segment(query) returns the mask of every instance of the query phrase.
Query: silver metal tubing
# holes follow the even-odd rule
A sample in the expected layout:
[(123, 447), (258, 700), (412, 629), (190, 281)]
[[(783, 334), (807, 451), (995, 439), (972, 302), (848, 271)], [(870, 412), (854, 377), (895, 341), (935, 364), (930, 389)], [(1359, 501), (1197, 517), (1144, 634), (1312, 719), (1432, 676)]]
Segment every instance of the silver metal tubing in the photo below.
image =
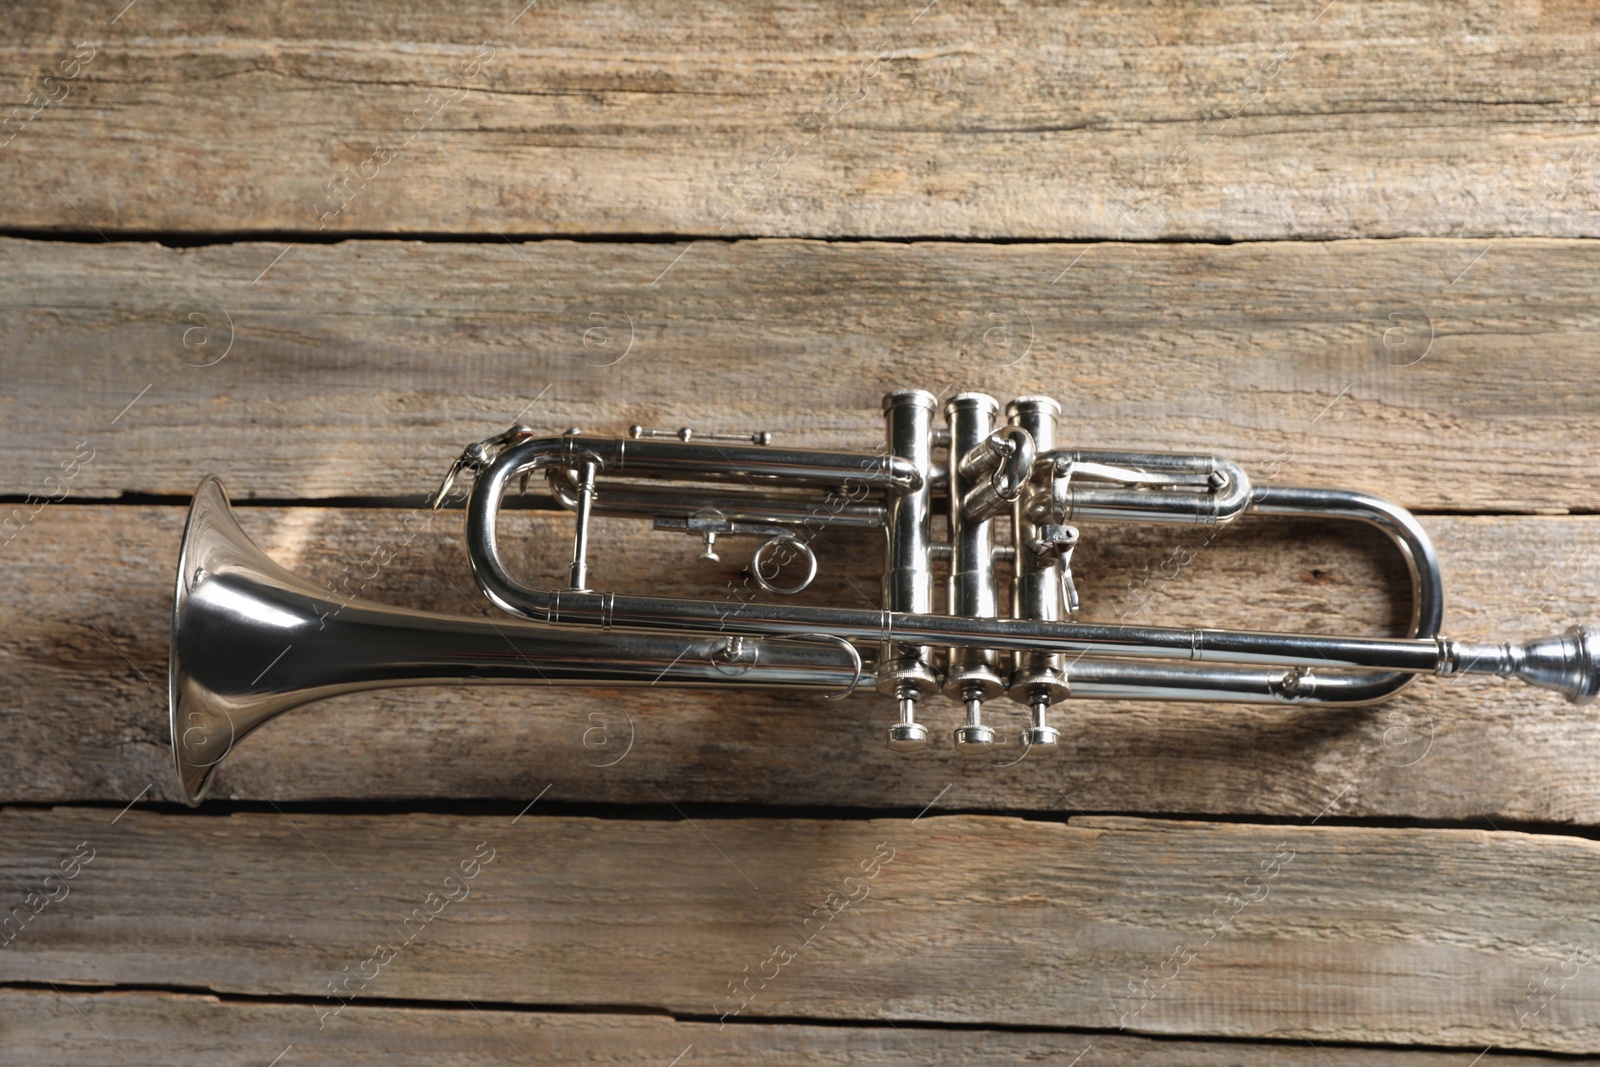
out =
[[(1140, 663), (1084, 658), (1072, 669), (1073, 697), (1107, 699), (1220, 701), (1251, 703), (1311, 703), (1349, 706), (1380, 703), (1393, 696), (1399, 687), (1390, 673), (1338, 673), (1296, 668), (1288, 671)], [(1442, 639), (1440, 674), (1481, 673), (1518, 678), (1532, 685), (1557, 691), (1576, 705), (1591, 704), (1600, 693), (1600, 629), (1576, 625), (1563, 633), (1522, 644), (1475, 644)], [(1402, 683), (1414, 675), (1399, 674)]]
[(1313, 704), (1351, 706), (1380, 703), (1395, 693), (1390, 674), (1342, 673), (1297, 667), (1282, 669), (1156, 664), (1085, 657), (1070, 666), (1073, 699), (1169, 700), (1267, 704)]
[(574, 590), (587, 590), (587, 549), (591, 511), (595, 493), (595, 483), (598, 471), (598, 463), (587, 459), (580, 468), (573, 555), (570, 571), (569, 587)]
[(891, 499), (888, 520), (888, 549), (883, 588), (885, 608), (890, 611), (928, 612), (932, 610), (932, 574), (927, 562), (931, 540), (931, 486), (927, 483), (932, 464), (931, 421), (936, 399), (924, 390), (903, 390), (888, 394), (883, 404), (889, 448), (894, 458), (908, 462), (917, 472), (918, 486)]
[[(1412, 610), (1408, 635), (1418, 639), (1436, 638), (1443, 619), (1444, 603), (1442, 578), (1435, 549), (1425, 530), (1410, 512), (1383, 499), (1358, 492), (1318, 488), (1256, 486), (1252, 491), (1252, 510), (1260, 514), (1319, 519), (1335, 518), (1363, 523), (1384, 532), (1406, 562), (1412, 587)], [(1313, 695), (1296, 697), (1332, 703), (1376, 703), (1394, 695), (1410, 683), (1413, 673), (1386, 672), (1352, 675), (1344, 680), (1348, 688), (1341, 690), (1327, 677), (1318, 678)], [(1240, 699), (1252, 699), (1253, 687), (1240, 690)], [(1348, 696), (1355, 692), (1363, 694), (1358, 701)], [(1303, 688), (1309, 675), (1299, 679)]]
[[(1026, 490), (1035, 466), (1035, 444), (1030, 434), (1020, 426), (1008, 425), (996, 433), (972, 442), (946, 469), (946, 485), (961, 482), (955, 495), (960, 502), (960, 514), (970, 522), (978, 522), (1006, 512)], [(979, 396), (983, 394), (961, 394), (961, 396)]]
[[(1100, 450), (1046, 450), (1042, 447), (1035, 467), (1047, 465), (1056, 472), (1057, 499), (1041, 493), (1030, 502), (1030, 513), (1036, 521), (1044, 521), (1042, 509), (1049, 506), (1062, 522), (1123, 522), (1221, 525), (1233, 521), (1251, 505), (1252, 491), (1248, 476), (1236, 463), (1214, 456), (1173, 453)], [(1111, 487), (1095, 484), (1113, 475), (1092, 473), (1097, 468), (1128, 471), (1143, 488)], [(1081, 465), (1090, 471), (1080, 478), (1064, 479), (1058, 475)], [(1203, 491), (1156, 488), (1161, 485), (1194, 486)]]
[[(1055, 554), (1038, 554), (1032, 547), (1038, 539), (1037, 523), (1029, 512), (1025, 493), (1013, 506), (1013, 548), (1012, 613), (1016, 619), (1055, 622), (1064, 618), (1061, 560)], [(1007, 690), (1012, 699), (1032, 707), (1046, 705), (1067, 695), (1068, 691), (1062, 656), (1042, 650), (1022, 650), (1015, 658)], [(1038, 457), (1053, 454), (1060, 406), (1052, 397), (1022, 395), (1006, 406), (1008, 423), (1027, 432), (1033, 440)]]
[[(849, 496), (841, 488), (821, 497), (803, 497), (761, 492), (718, 491), (699, 486), (670, 486), (622, 482), (616, 479), (605, 479), (604, 489), (592, 507), (595, 515), (647, 518), (686, 518), (714, 513), (729, 521), (862, 528), (882, 527), (887, 521), (887, 505), (864, 491)], [(551, 467), (547, 481), (554, 501), (565, 510), (576, 511), (578, 496), (573, 472)]]
[(1431, 637), (1437, 634), (1442, 623), (1444, 608), (1442, 577), (1436, 552), (1425, 530), (1409, 511), (1381, 498), (1358, 492), (1319, 488), (1258, 486), (1253, 489), (1252, 511), (1266, 515), (1322, 519), (1334, 518), (1360, 522), (1382, 531), (1393, 543), (1407, 563), (1412, 583), (1413, 608), (1410, 632), (1413, 637)]
[[(889, 393), (883, 403), (888, 450), (892, 457), (911, 465), (918, 477), (918, 487), (894, 495), (889, 502), (883, 593), (885, 612), (925, 613), (932, 611), (931, 516), (932, 418), (937, 403), (932, 393), (912, 388)], [(873, 633), (858, 633), (846, 640), (881, 640), (877, 686), (879, 691), (900, 701), (902, 725), (913, 714), (915, 702), (939, 684), (928, 642), (900, 642), (879, 628)], [(744, 606), (760, 612), (753, 604)]]
[(1436, 671), (1441, 665), (1441, 650), (1435, 640), (1357, 638), (1210, 629), (1186, 629), (998, 619), (972, 620), (940, 615), (648, 597), (604, 593), (533, 590), (511, 580), (496, 560), (481, 559), (477, 575), (488, 596), (506, 610), (553, 623), (696, 633), (736, 633), (771, 636), (816, 633), (851, 641), (1075, 654), (1083, 653), (1111, 657), (1380, 669), (1415, 673)]
[(928, 473), (903, 456), (866, 453), (836, 452), (767, 446), (617, 438), (582, 438), (583, 450), (596, 453), (609, 473), (622, 476), (657, 475), (680, 479), (707, 479), (746, 482), (767, 480), (788, 485), (861, 488), (899, 493), (922, 489)]
[(606, 593), (534, 590), (512, 580), (494, 556), (483, 554), (481, 519), (469, 511), (469, 536), (480, 546), (473, 559), (479, 583), (494, 602), (506, 610), (555, 624), (775, 636), (815, 633), (852, 641), (1022, 651), (1217, 662), (1294, 665), (1313, 664), (1336, 668), (1369, 668), (1417, 673), (1436, 671), (1442, 660), (1436, 640), (1355, 638), (1211, 629), (1187, 629), (999, 619), (971, 620), (952, 616), (830, 608), (631, 596)]
[(853, 494), (862, 490), (901, 493), (921, 488), (927, 476), (907, 460), (892, 455), (783, 448), (770, 446), (654, 440), (569, 434), (559, 437), (519, 440), (499, 454), (500, 459), (515, 455), (522, 470), (544, 469), (552, 465), (576, 468), (589, 456), (598, 461), (607, 474), (633, 477), (750, 482), (766, 481), (789, 486), (843, 487)]
[(946, 502), (951, 550), (951, 570), (948, 581), (948, 609), (950, 614), (977, 617), (993, 617), (996, 613), (996, 594), (993, 565), (993, 525), (991, 520), (972, 522), (964, 517), (959, 503), (976, 481), (987, 476), (988, 470), (974, 471), (970, 476), (959, 469), (959, 459), (970, 449), (989, 438), (992, 421), (999, 411), (999, 402), (984, 394), (960, 393), (946, 404), (945, 412), (952, 436), (950, 459), (952, 493)]
[[(975, 521), (967, 516), (962, 502), (979, 481), (987, 482), (998, 463), (987, 465), (964, 462), (974, 449), (989, 450), (993, 421), (999, 412), (999, 402), (983, 393), (960, 393), (945, 404), (945, 415), (952, 438), (948, 460), (951, 494), (946, 502), (951, 551), (947, 601), (949, 614), (974, 618), (993, 618), (997, 613), (997, 603), (993, 545), (993, 519), (985, 518)], [(980, 727), (978, 709), (971, 704), (994, 698), (1005, 688), (996, 668), (996, 653), (987, 649), (962, 649), (953, 651), (943, 688), (971, 707), (970, 727)]]
[(970, 521), (979, 521), (991, 518), (1011, 509), (1012, 505), (1026, 493), (1033, 467), (1034, 447), (1031, 436), (1019, 427), (1009, 426), (1003, 429), (1007, 440), (1013, 443), (1016, 451), (1003, 459), (987, 478), (969, 479), (969, 488), (960, 498), (961, 512)]
[[(479, 474), (468, 502), (467, 530), (468, 552), (481, 588), (499, 606), (514, 613), (558, 624), (762, 635), (816, 633), (858, 642), (1014, 651), (1287, 665), (1307, 664), (1410, 672), (1433, 671), (1439, 668), (1440, 651), (1431, 634), (1424, 639), (1379, 639), (1068, 623), (1028, 619), (972, 619), (914, 611), (846, 609), (635, 596), (563, 590), (545, 592), (519, 583), (505, 571), (498, 549), (496, 527), (500, 503), (510, 480), (528, 467), (538, 467), (558, 458), (523, 446), (506, 452)], [(922, 552), (923, 567), (900, 571), (899, 581), (885, 585), (888, 595), (931, 606), (931, 575), (926, 566), (927, 510), (919, 492), (898, 497), (918, 501), (898, 526), (905, 547)], [(897, 407), (914, 423), (926, 424), (927, 409), (908, 402)], [(932, 676), (925, 657), (912, 661), (901, 655), (899, 664), (918, 663)], [(880, 663), (879, 684), (896, 668)]]

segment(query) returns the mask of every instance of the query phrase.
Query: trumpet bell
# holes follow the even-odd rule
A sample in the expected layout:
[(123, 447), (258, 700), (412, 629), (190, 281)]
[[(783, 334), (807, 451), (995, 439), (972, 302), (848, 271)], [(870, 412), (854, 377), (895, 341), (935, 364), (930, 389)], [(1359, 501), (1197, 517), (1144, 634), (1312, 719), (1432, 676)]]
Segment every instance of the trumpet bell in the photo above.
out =
[(668, 687), (849, 690), (871, 677), (872, 665), (846, 643), (804, 634), (777, 639), (722, 635), (704, 636), (593, 630), (526, 621), (440, 614), (342, 596), (293, 574), (270, 559), (237, 524), (221, 481), (208, 475), (197, 489), (184, 533), (175, 590), (169, 673), (169, 713), (176, 774), (186, 801), (193, 806), (205, 796), (217, 764), (253, 731), (282, 712), (328, 697), (365, 690), (460, 683), (561, 686)]
[(205, 796), (213, 770), (242, 738), (275, 715), (314, 698), (296, 683), (291, 670), (273, 671), (292, 650), (293, 641), (306, 627), (294, 604), (323, 599), (321, 591), (276, 564), (253, 543), (235, 519), (221, 481), (212, 475), (200, 483), (188, 515), (177, 572), (169, 666), (169, 712), (177, 777), (187, 803), (196, 804)]

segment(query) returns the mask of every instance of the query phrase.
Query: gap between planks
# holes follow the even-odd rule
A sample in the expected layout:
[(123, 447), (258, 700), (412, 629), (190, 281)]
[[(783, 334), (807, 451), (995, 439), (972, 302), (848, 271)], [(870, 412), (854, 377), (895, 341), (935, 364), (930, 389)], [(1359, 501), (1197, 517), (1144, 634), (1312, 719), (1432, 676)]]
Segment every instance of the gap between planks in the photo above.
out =
[[(1180, 1061), (1190, 1067), (1329, 1067), (1363, 1067), (1374, 1062), (1406, 1067), (1461, 1067), (1462, 1049), (1124, 1035), (1102, 1031), (967, 1027), (871, 1020), (846, 1023), (734, 1021), (725, 1033), (706, 1023), (628, 1012), (616, 1014), (553, 1012), (475, 1002), (469, 1005), (362, 1003), (347, 1009), (347, 1030), (306, 1039), (300, 1011), (308, 1002), (141, 990), (0, 986), (0, 1007), (10, 1023), (11, 1053), (0, 1050), (0, 1064), (28, 1063), (30, 1067), (120, 1063), (129, 1048), (138, 1058), (177, 1065), (239, 1060), (259, 1065), (285, 1046), (293, 1049), (295, 1064), (337, 1063), (356, 1050), (369, 1055), (380, 1049), (386, 1063), (440, 1067), (477, 1067), (492, 1041), (536, 1063), (580, 1062), (605, 1067), (670, 1067), (674, 1064), (817, 1063), (919, 1067), (935, 1056), (981, 1067), (1037, 1062), (1152, 1067)], [(1535, 1065), (1571, 1062), (1539, 1054), (1490, 1051), (1478, 1062)], [(85, 1019), (98, 1019), (97, 1033), (72, 1033)], [(208, 1054), (189, 1055), (188, 1042), (207, 1045)]]

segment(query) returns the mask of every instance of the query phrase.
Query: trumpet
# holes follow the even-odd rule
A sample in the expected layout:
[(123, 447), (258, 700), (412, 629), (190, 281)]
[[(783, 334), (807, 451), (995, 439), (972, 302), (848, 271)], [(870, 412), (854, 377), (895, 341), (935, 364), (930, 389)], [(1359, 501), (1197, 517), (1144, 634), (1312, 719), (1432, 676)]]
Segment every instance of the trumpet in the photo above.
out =
[[(1004, 407), (985, 393), (961, 392), (942, 404), (928, 391), (907, 388), (884, 396), (885, 446), (862, 452), (783, 448), (768, 433), (730, 434), (632, 427), (622, 436), (538, 433), (523, 424), (465, 448), (428, 502), (440, 509), (466, 481), (466, 546), (477, 585), (510, 618), (494, 619), (410, 610), (343, 595), (296, 576), (270, 560), (238, 526), (218, 478), (204, 478), (191, 505), (178, 564), (169, 671), (169, 708), (176, 775), (189, 804), (203, 799), (218, 763), (246, 736), (284, 711), (338, 694), (381, 688), (459, 683), (813, 690), (831, 700), (870, 691), (894, 703), (885, 732), (890, 749), (913, 753), (930, 740), (918, 705), (939, 691), (959, 700), (966, 712), (952, 739), (962, 753), (984, 753), (1000, 742), (987, 705), (1003, 697), (1018, 707), (1022, 749), (1049, 753), (1061, 739), (1050, 712), (1068, 698), (1235, 702), (1284, 705), (1367, 705), (1393, 697), (1417, 674), (1490, 674), (1523, 679), (1585, 705), (1600, 693), (1600, 631), (1585, 625), (1523, 644), (1465, 643), (1440, 636), (1444, 602), (1438, 559), (1426, 532), (1408, 510), (1367, 493), (1253, 484), (1238, 463), (1210, 455), (1065, 448), (1056, 443), (1060, 407), (1047, 396), (1019, 396)], [(1081, 529), (1109, 522), (1225, 526), (1247, 513), (1363, 523), (1382, 532), (1407, 564), (1413, 605), (1406, 637), (1356, 637), (1081, 622), (1071, 562)], [(599, 591), (588, 562), (591, 522), (595, 515), (648, 519), (656, 529), (695, 537), (709, 560), (736, 538), (756, 541), (747, 573), (768, 596), (700, 599)], [(539, 475), (553, 505), (575, 516), (566, 586), (539, 589), (513, 576), (499, 548), (499, 513), (515, 482), (524, 495)], [(810, 586), (822, 566), (811, 542), (829, 527), (880, 528), (885, 536), (881, 608), (814, 606), (786, 600)]]

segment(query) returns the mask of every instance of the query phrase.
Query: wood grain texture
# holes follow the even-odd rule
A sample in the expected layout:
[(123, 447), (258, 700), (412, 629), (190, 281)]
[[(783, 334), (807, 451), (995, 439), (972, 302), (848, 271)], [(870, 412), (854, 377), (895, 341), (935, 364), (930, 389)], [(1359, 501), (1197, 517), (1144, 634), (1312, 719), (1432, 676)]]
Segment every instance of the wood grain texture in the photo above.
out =
[[(962, 760), (948, 744), (959, 710), (940, 698), (928, 711), (935, 746), (912, 758), (886, 752), (881, 737), (892, 708), (870, 694), (835, 703), (815, 696), (693, 691), (454, 687), (345, 696), (287, 714), (242, 742), (222, 766), (213, 796), (258, 801), (479, 797), (524, 803), (549, 786), (548, 800), (658, 805), (666, 802), (836, 806), (915, 812), (936, 798), (944, 809), (1344, 816), (1600, 823), (1600, 720), (1551, 693), (1490, 678), (1424, 679), (1389, 705), (1345, 711), (1077, 701), (1057, 712), (1065, 743), (1054, 758)], [(8, 550), (0, 657), (0, 748), (8, 757), (0, 800), (38, 802), (81, 800), (177, 799), (170, 764), (165, 685), (172, 579), (184, 512), (176, 507), (59, 506), (45, 510)], [(1204, 543), (1170, 532), (1092, 529), (1076, 561), (1088, 618), (1308, 632), (1400, 633), (1404, 607), (1386, 592), (1404, 580), (1380, 539), (1261, 520)], [(1449, 633), (1519, 641), (1600, 616), (1600, 521), (1593, 518), (1439, 518), (1425, 520), (1438, 543), (1449, 592)], [(330, 587), (416, 608), (464, 614), (480, 603), (461, 549), (459, 513), (444, 513), (406, 545), (398, 541), (402, 512), (382, 509), (240, 508), (240, 520), (278, 562)], [(597, 527), (593, 572), (606, 588), (725, 599), (742, 566), (732, 543), (721, 565), (696, 564), (689, 539), (607, 519)], [(878, 566), (871, 535), (819, 539), (822, 575), (806, 600), (858, 605)], [(569, 518), (517, 511), (506, 519), (507, 549), (536, 583), (563, 575)], [(1195, 558), (1172, 579), (1143, 582), (1180, 548)], [(371, 582), (360, 581), (361, 563), (382, 547), (396, 556)], [(1021, 710), (999, 702), (991, 717), (1013, 731)]]
[[(74, 230), (502, 233), (1264, 239), (1337, 236), (1595, 235), (1600, 224), (1593, 133), (1600, 34), (1581, 0), (1434, 6), (1402, 0), (1363, 4), (1214, 2), (1176, 10), (1104, 0), (1062, 7), (1037, 0), (1009, 3), (733, 5), (714, 0), (556, 6), (479, 1), (442, 11), (422, 2), (140, 5), (113, 20), (122, 5), (55, 2), (10, 7), (0, 53), (0, 93), (9, 101), (59, 99), (24, 118), (0, 154), (1, 226)], [(81, 41), (92, 57), (66, 69)]]
[(152, 244), (67, 244), (0, 240), (0, 445), (0, 492), (36, 494), (81, 445), (95, 454), (67, 489), (74, 497), (191, 493), (204, 471), (223, 473), (239, 497), (422, 496), (465, 444), (497, 432), (519, 416), (542, 429), (621, 433), (631, 424), (716, 430), (771, 429), (782, 443), (873, 450), (882, 442), (881, 394), (895, 387), (1052, 394), (1066, 401), (1062, 439), (1079, 445), (1203, 451), (1232, 456), (1257, 478), (1370, 490), (1408, 505), (1475, 511), (1595, 507), (1600, 444), (1594, 432), (1600, 392), (1592, 348), (1600, 317), (1596, 242), (1439, 240), (1234, 245), (966, 245), (771, 241), (611, 245), (554, 241), (505, 246), (366, 241), (319, 247), (250, 243), (179, 250)]
[[(64, 992), (0, 992), (0, 1064), (34, 1067), (119, 1067), (128, 1063), (259, 1065), (288, 1048), (284, 1061), (311, 1067), (362, 1059), (405, 1067), (480, 1067), (484, 1064), (583, 1064), (595, 1067), (662, 1067), (680, 1056), (680, 1064), (821, 1064), (857, 1067), (955, 1062), (983, 1067), (1035, 1062), (1069, 1064), (1078, 1055), (1085, 1067), (1257, 1067), (1364, 1067), (1373, 1063), (1401, 1067), (1461, 1067), (1461, 1051), (1354, 1048), (1304, 1042), (1273, 1044), (1156, 1039), (1128, 1035), (940, 1029), (907, 1024), (839, 1026), (745, 1023), (727, 1026), (639, 1015), (350, 1006), (335, 1023), (319, 1031), (314, 1006), (232, 1001), (212, 997), (158, 993)], [(1478, 1063), (1537, 1066), (1572, 1061), (1492, 1049)]]
[[(1500, 832), (1506, 822), (1600, 824), (1600, 724), (1552, 695), (1491, 681), (1423, 682), (1392, 705), (1349, 712), (1091, 703), (1062, 708), (1063, 752), (1008, 767), (953, 756), (948, 702), (928, 708), (942, 745), (911, 760), (882, 750), (883, 702), (723, 693), (455, 688), (355, 696), (286, 715), (230, 755), (215, 795), (250, 802), (170, 815), (121, 805), (173, 799), (163, 680), (180, 497), (212, 470), (248, 501), (418, 501), (461, 447), (522, 417), (540, 427), (771, 429), (783, 443), (871, 450), (881, 440), (878, 395), (901, 386), (1062, 396), (1070, 443), (1226, 453), (1263, 481), (1357, 487), (1427, 510), (1446, 567), (1448, 633), (1515, 641), (1600, 616), (1597, 420), (1600, 21), (1579, 0), (1134, 4), (1119, 0), (739, 5), (717, 0), (242, 3), (29, 0), (0, 19), (0, 475), (0, 805), (99, 802), (100, 808), (0, 808), (0, 1062), (748, 1063), (1484, 1064), (1600, 1053), (1595, 841)], [(1211, 540), (1151, 530), (1095, 529), (1077, 561), (1091, 619), (1394, 633), (1400, 610), (1380, 593), (1400, 577), (1372, 538), (1271, 523)], [(379, 550), (399, 554), (359, 591), (385, 601), (454, 612), (477, 605), (450, 513), (407, 542), (399, 509), (243, 508), (248, 530), (292, 569), (337, 584)], [(724, 596), (738, 565), (705, 568), (683, 540), (602, 521), (596, 571), (614, 588)], [(828, 537), (817, 602), (871, 603), (879, 557), (871, 537)], [(534, 576), (558, 575), (566, 523), (521, 511), (506, 526)], [(331, 983), (372, 964), (375, 943), (401, 946), (324, 1030)], [(1307, 827), (1089, 817), (1084, 811), (1297, 818)], [(429, 910), (480, 841), (497, 848), (463, 899)], [(737, 1018), (733, 984), (771, 965), (777, 943), (797, 948)], [(95, 852), (54, 903), (47, 878), (82, 840)], [(797, 806), (904, 817), (800, 820)], [(1408, 821), (1406, 830), (1327, 825), (1349, 816)], [(1410, 828), (1414, 819), (1466, 820), (1489, 831)]]
[(1068, 824), (976, 816), (850, 821), (673, 819), (650, 821), (554, 817), (241, 813), (211, 818), (106, 809), (0, 811), (0, 899), (22, 903), (68, 855), (89, 858), (0, 953), (0, 980), (141, 984), (309, 998), (327, 1013), (346, 996), (667, 1010), (720, 1022), (742, 1004), (748, 1017), (1108, 1028), (1153, 1033), (1593, 1052), (1600, 1048), (1600, 981), (1594, 968), (1593, 883), (1600, 874), (1600, 844), (1575, 838), (1473, 831), (1329, 828), (1082, 818)]

